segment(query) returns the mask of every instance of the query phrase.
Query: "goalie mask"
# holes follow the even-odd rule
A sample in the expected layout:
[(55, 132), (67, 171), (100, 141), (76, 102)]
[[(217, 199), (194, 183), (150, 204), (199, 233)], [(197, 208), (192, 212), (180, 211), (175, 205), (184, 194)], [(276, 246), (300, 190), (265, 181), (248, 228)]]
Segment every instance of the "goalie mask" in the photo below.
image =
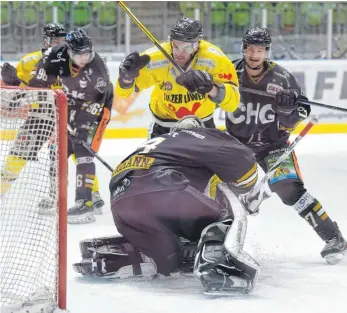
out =
[(66, 43), (68, 47), (68, 52), (74, 64), (81, 68), (82, 68), (93, 60), (95, 55), (91, 38), (87, 34), (83, 29), (78, 29), (68, 33), (66, 37)]
[(271, 51), (271, 44), (272, 42), (270, 34), (266, 28), (253, 27), (248, 29), (242, 39), (242, 52), (245, 63), (250, 69), (256, 70), (262, 68), (263, 63), (265, 59), (270, 57)]
[(65, 42), (66, 32), (66, 30), (64, 26), (60, 24), (56, 23), (49, 23), (44, 26), (42, 30), (42, 36), (43, 40), (44, 48), (48, 49), (48, 48), (62, 43)]
[(170, 130), (170, 134), (171, 134), (180, 130), (184, 129), (201, 128), (206, 128), (201, 120), (201, 119), (193, 115), (188, 115), (179, 120)]

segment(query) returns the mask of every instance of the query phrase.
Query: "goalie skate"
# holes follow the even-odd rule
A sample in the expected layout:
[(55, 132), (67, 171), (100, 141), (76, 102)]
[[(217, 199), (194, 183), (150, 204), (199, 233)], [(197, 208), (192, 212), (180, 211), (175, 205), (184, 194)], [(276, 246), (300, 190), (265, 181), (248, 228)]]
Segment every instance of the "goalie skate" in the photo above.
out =
[[(253, 285), (251, 281), (239, 277), (226, 275), (226, 273), (222, 271), (219, 271), (219, 269), (212, 270), (214, 271), (209, 271), (206, 275), (202, 275), (200, 279), (203, 285), (204, 289), (204, 295), (223, 296), (227, 296), (241, 294), (246, 294), (250, 293), (253, 289)], [(221, 281), (221, 276), (223, 278)]]

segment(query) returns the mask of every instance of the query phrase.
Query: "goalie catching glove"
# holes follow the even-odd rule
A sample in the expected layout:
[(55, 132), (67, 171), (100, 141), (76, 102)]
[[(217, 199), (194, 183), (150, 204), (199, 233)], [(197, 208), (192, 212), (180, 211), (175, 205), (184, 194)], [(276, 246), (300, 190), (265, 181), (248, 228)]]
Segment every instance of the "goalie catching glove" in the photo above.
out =
[(202, 94), (206, 94), (210, 92), (213, 88), (213, 80), (211, 75), (205, 71), (199, 70), (193, 70), (191, 69), (186, 72), (181, 74), (176, 78), (176, 82), (180, 85), (184, 86), (190, 93), (198, 92)]

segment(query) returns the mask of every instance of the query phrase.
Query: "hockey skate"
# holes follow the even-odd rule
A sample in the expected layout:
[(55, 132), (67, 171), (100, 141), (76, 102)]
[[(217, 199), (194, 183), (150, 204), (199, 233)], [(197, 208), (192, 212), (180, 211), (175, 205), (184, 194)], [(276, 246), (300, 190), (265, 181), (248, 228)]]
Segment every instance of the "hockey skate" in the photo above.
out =
[(208, 295), (223, 296), (227, 296), (239, 294), (246, 294), (250, 293), (253, 289), (253, 284), (252, 280), (230, 275), (226, 272), (219, 268), (215, 268), (217, 269), (212, 269), (199, 277), (204, 288), (204, 294)]
[(102, 209), (105, 203), (103, 199), (101, 197), (99, 192), (98, 191), (96, 192), (92, 192), (92, 199), (94, 210), (94, 214), (97, 215), (102, 215)]
[(84, 224), (91, 223), (95, 221), (94, 210), (93, 205), (91, 201), (85, 201), (82, 199), (76, 201), (75, 205), (68, 210), (68, 223), (71, 224)]
[(347, 249), (347, 243), (345, 239), (343, 237), (340, 231), (338, 229), (337, 234), (337, 235), (327, 242), (325, 246), (321, 252), (321, 256), (325, 259), (328, 264), (334, 265), (340, 262), (343, 258), (346, 253)]

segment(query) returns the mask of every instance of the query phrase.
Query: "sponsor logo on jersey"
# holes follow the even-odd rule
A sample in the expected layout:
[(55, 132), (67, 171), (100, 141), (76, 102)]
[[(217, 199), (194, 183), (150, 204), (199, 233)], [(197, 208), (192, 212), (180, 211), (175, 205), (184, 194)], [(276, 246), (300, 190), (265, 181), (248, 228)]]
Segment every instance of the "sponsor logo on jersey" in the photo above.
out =
[(283, 87), (273, 83), (268, 83), (267, 86), (266, 90), (267, 92), (272, 94), (276, 94), (280, 91), (283, 90)]
[(214, 68), (216, 66), (215, 62), (211, 59), (202, 58), (198, 58), (196, 62), (196, 65), (205, 66), (209, 67), (210, 68)]
[(170, 70), (171, 75), (172, 75), (175, 79), (179, 74), (175, 68), (173, 66)]
[(169, 81), (167, 81), (163, 83), (162, 89), (165, 90), (169, 91), (172, 90), (172, 86), (173, 87), (171, 82)]
[(89, 69), (84, 70), (84, 72), (88, 81), (91, 82), (91, 78), (90, 77), (93, 73), (93, 72), (92, 68), (87, 68)]
[(184, 129), (180, 131), (183, 132), (184, 132), (189, 134), (199, 139), (205, 139), (205, 136), (202, 135), (195, 132), (191, 130), (188, 130)]
[(87, 82), (88, 81), (84, 80), (84, 77), (83, 79), (79, 81), (80, 87), (82, 88), (86, 88), (87, 86)]
[(179, 94), (174, 94), (164, 93), (164, 100), (169, 102), (172, 103), (178, 104), (183, 103), (188, 103), (192, 101), (201, 100), (206, 98), (206, 96), (197, 92), (193, 92), (195, 93)]
[(106, 87), (107, 84), (106, 83), (102, 77), (98, 77), (97, 82), (95, 86), (95, 89), (99, 91), (100, 93), (104, 93), (105, 88), (103, 87)]
[(66, 61), (66, 58), (62, 58), (62, 52), (58, 52), (56, 56), (56, 59), (52, 59), (50, 62), (52, 63), (56, 63), (62, 61)]
[(267, 104), (261, 105), (259, 102), (256, 104), (249, 102), (246, 104), (240, 103), (239, 108), (234, 112), (228, 112), (227, 114), (229, 119), (235, 124), (239, 124), (243, 123), (248, 124), (254, 123), (255, 124), (265, 124), (273, 122), (275, 119), (275, 115), (271, 104)]
[(131, 183), (129, 179), (128, 178), (124, 178), (121, 182), (116, 185), (117, 186), (113, 192), (112, 193), (113, 197), (115, 197), (123, 193), (126, 189), (126, 187), (130, 186)]
[(85, 164), (89, 164), (94, 162), (94, 161), (93, 157), (78, 157), (80, 158), (76, 158), (76, 164), (78, 165)]
[(230, 73), (221, 73), (217, 76), (219, 76), (219, 78), (227, 80), (231, 80), (232, 78), (232, 74)]
[(134, 169), (146, 169), (148, 170), (152, 165), (155, 159), (156, 158), (140, 155), (135, 155), (130, 158), (119, 164), (112, 174), (112, 177), (126, 170)]
[(188, 107), (183, 106), (176, 108), (172, 103), (168, 103), (168, 107), (171, 111), (175, 113), (176, 117), (179, 119), (184, 117), (188, 115), (194, 115), (201, 106), (201, 103), (199, 102), (194, 102), (190, 110)]
[(159, 61), (154, 61), (147, 64), (147, 68), (150, 69), (162, 68), (167, 66), (168, 64), (169, 66), (170, 61), (168, 60), (161, 60)]

